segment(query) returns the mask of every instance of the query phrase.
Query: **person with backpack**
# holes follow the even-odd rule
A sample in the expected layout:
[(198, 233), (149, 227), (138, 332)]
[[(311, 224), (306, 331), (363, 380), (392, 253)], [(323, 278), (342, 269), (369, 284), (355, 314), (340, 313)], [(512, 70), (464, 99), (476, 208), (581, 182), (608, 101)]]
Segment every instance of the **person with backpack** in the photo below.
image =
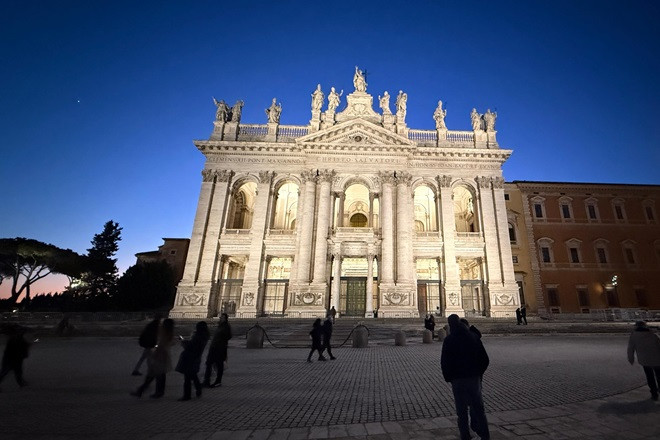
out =
[(149, 386), (151, 382), (155, 379), (156, 383), (155, 393), (150, 396), (152, 398), (158, 398), (163, 397), (166, 383), (166, 374), (172, 370), (172, 363), (170, 349), (174, 342), (174, 321), (168, 318), (164, 320), (159, 330), (158, 343), (147, 360), (148, 368), (147, 375), (142, 385), (130, 394), (139, 398)]
[(201, 321), (196, 324), (196, 328), (194, 333), (190, 339), (182, 341), (183, 349), (176, 367), (176, 371), (184, 375), (184, 393), (182, 398), (178, 399), (180, 401), (187, 401), (191, 399), (191, 383), (195, 385), (197, 398), (202, 396), (202, 385), (197, 375), (200, 369), (202, 355), (210, 336), (207, 323), (205, 321)]
[(139, 337), (139, 345), (144, 349), (138, 361), (133, 370), (132, 375), (135, 376), (139, 376), (143, 374), (139, 371), (143, 362), (148, 359), (153, 349), (157, 345), (161, 316), (157, 313), (153, 320), (145, 326)]

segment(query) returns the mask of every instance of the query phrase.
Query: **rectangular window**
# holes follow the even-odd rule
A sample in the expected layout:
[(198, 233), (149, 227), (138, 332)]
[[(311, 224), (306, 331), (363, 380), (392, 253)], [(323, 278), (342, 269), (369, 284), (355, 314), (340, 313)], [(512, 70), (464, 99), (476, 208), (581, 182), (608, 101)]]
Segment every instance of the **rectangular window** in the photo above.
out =
[(517, 242), (516, 237), (515, 227), (511, 224), (509, 224), (508, 228), (509, 232), (510, 242), (511, 244), (515, 244)]
[(542, 259), (543, 262), (546, 263), (550, 263), (551, 261), (550, 255), (550, 251), (548, 247), (541, 247)]
[(578, 289), (577, 294), (578, 292), (578, 301), (580, 306), (583, 307), (589, 307), (590, 305), (588, 291), (585, 289)]
[(637, 301), (638, 306), (641, 307), (648, 307), (648, 301), (647, 299), (645, 290), (641, 289), (635, 289), (635, 294)]
[(548, 288), (547, 291), (548, 298), (549, 304), (552, 307), (558, 307), (560, 306), (560, 302), (558, 293), (557, 289), (553, 288)]
[(623, 210), (621, 206), (619, 205), (615, 205), (615, 209), (616, 217), (618, 220), (623, 220), (624, 218), (623, 214)]
[(517, 255), (513, 255), (512, 258), (513, 263), (516, 264), (518, 263), (518, 257)]
[(570, 252), (571, 260), (572, 263), (578, 263), (580, 262), (579, 257), (578, 249), (576, 248), (570, 248)]
[(634, 254), (632, 249), (630, 248), (626, 248), (625, 251), (626, 259), (628, 264), (636, 264)]
[(601, 264), (608, 264), (606, 252), (604, 248), (600, 247), (597, 249), (598, 262)]
[(606, 290), (608, 306), (611, 307), (620, 307), (618, 297), (618, 295), (615, 289), (611, 289), (613, 290)]
[(534, 204), (535, 216), (537, 218), (543, 218), (543, 212), (542, 205), (540, 204)]
[(654, 216), (652, 207), (648, 206), (646, 206), (645, 209), (647, 220), (652, 221), (654, 220)]
[(561, 206), (563, 218), (566, 219), (570, 219), (571, 217), (569, 205), (565, 204), (562, 204)]
[(588, 205), (588, 212), (589, 218), (594, 220), (597, 219), (596, 210), (595, 206), (593, 205)]
[(508, 193), (505, 193), (504, 196), (505, 200), (508, 200), (506, 201), (510, 200), (510, 197)]

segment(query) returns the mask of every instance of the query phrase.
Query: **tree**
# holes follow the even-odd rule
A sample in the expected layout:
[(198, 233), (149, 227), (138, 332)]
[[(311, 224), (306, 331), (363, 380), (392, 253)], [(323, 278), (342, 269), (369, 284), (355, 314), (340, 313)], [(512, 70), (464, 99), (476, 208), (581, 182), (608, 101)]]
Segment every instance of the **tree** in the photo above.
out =
[(65, 274), (71, 278), (81, 276), (85, 266), (84, 258), (70, 249), (62, 249), (54, 245), (32, 239), (20, 238), (0, 239), (0, 273), (2, 277), (11, 279), (12, 284), (10, 301), (13, 305), (24, 292), (26, 301), (30, 301), (30, 288), (33, 283), (53, 273)]
[(93, 298), (108, 298), (116, 285), (118, 270), (116, 265), (117, 259), (113, 257), (118, 250), (118, 243), (121, 239), (121, 229), (117, 223), (111, 220), (105, 223), (102, 233), (96, 234), (92, 241), (92, 247), (88, 249), (87, 261), (88, 265), (88, 272), (84, 274), (83, 280), (87, 285), (87, 292)]
[(130, 267), (118, 281), (116, 293), (113, 297), (113, 305), (123, 310), (151, 310), (165, 308), (171, 308), (174, 299), (176, 280), (173, 268), (165, 261), (143, 262)]

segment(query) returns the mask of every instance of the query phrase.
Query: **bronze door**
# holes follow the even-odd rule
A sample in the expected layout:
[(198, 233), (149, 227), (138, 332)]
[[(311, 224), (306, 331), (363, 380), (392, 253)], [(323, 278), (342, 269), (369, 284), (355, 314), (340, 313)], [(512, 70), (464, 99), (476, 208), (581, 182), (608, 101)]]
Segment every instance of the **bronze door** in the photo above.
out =
[(427, 285), (424, 283), (419, 283), (417, 286), (418, 305), (418, 309), (421, 317), (427, 314)]
[(366, 310), (366, 278), (346, 278), (346, 316), (360, 316), (364, 317)]

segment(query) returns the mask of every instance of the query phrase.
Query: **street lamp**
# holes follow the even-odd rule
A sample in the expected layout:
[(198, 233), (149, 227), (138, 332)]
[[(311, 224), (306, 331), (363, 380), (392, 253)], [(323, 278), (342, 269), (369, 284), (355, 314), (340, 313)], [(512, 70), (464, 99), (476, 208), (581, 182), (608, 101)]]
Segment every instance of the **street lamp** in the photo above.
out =
[(618, 283), (618, 277), (617, 275), (613, 275), (611, 282), (614, 287), (615, 301), (616, 302), (615, 306), (618, 306), (619, 301), (618, 298), (618, 291), (617, 287)]

